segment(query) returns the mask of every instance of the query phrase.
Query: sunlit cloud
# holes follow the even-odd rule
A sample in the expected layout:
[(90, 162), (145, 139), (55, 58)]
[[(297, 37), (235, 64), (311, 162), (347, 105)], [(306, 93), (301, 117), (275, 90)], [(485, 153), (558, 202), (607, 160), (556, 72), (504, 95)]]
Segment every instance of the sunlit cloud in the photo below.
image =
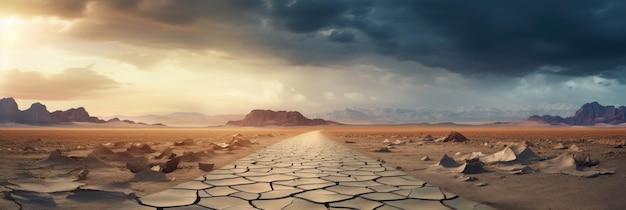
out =
[(101, 91), (117, 88), (119, 83), (90, 69), (86, 68), (69, 68), (60, 73), (47, 76), (38, 72), (14, 70), (4, 73), (3, 77), (8, 79), (2, 81), (1, 85), (3, 94), (9, 96), (22, 99), (61, 100), (67, 100), (81, 98), (88, 98), (97, 97), (102, 93)]

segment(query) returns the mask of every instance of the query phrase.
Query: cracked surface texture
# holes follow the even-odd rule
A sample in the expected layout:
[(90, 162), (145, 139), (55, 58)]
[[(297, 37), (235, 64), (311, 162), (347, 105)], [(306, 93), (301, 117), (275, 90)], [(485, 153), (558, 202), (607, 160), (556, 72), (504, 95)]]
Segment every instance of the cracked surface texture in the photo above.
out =
[(211, 172), (204, 176), (189, 182), (181, 184), (171, 189), (126, 202), (113, 209), (380, 209), (493, 209), (488, 206), (461, 198), (408, 175), (401, 171), (388, 167), (373, 159), (358, 153), (326, 138), (320, 131), (312, 131), (280, 142), (222, 168)]

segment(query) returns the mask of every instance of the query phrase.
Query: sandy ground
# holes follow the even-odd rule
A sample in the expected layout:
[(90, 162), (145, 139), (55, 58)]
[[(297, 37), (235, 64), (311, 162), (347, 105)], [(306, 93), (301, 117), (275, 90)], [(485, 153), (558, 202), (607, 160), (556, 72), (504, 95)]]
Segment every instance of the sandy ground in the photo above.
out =
[[(626, 149), (614, 146), (624, 144), (626, 137), (626, 128), (549, 127), (469, 126), (354, 126), (337, 129), (328, 129), (325, 133), (347, 146), (372, 157), (382, 159), (390, 166), (399, 167), (407, 173), (448, 191), (469, 199), (488, 204), (499, 209), (623, 209), (626, 205), (626, 199), (622, 199), (626, 181)], [(526, 142), (532, 150), (540, 156), (550, 158), (560, 155), (566, 151), (552, 148), (559, 143), (566, 145), (574, 144), (589, 154), (592, 160), (600, 163), (597, 167), (614, 169), (615, 174), (603, 175), (591, 178), (562, 174), (549, 174), (538, 172), (516, 175), (503, 171), (486, 168), (487, 172), (475, 174), (445, 173), (434, 172), (429, 170), (445, 153), (452, 157), (457, 153), (465, 154), (473, 152), (493, 153), (502, 150), (508, 144)], [(421, 142), (423, 137), (430, 134), (436, 138), (443, 136), (453, 130), (458, 131), (471, 140), (464, 142)], [(390, 153), (372, 152), (382, 147), (384, 139), (406, 141), (406, 144), (394, 146)], [(459, 181), (457, 177), (473, 177), (476, 181)], [(419, 160), (427, 155), (433, 160), (427, 161)], [(486, 186), (477, 186), (476, 183), (486, 183)]]
[[(116, 186), (127, 195), (139, 197), (164, 190), (209, 173), (199, 169), (198, 162), (215, 164), (215, 168), (219, 168), (276, 142), (306, 131), (298, 128), (293, 129), (277, 128), (273, 129), (237, 128), (216, 128), (186, 129), (168, 128), (164, 129), (144, 128), (132, 128), (128, 129), (120, 128), (48, 128), (0, 128), (0, 191), (4, 195), (0, 202), (0, 209), (19, 209), (20, 207), (9, 194), (6, 186), (11, 186), (10, 182), (22, 180), (35, 180), (66, 175), (73, 177), (78, 177), (81, 169), (59, 169), (51, 167), (33, 168), (37, 161), (47, 158), (51, 151), (58, 149), (64, 155), (79, 160), (91, 153), (96, 145), (103, 144), (111, 148), (115, 152), (123, 152), (132, 144), (146, 144), (156, 151), (145, 155), (150, 163), (162, 163), (168, 159), (156, 160), (154, 157), (167, 148), (173, 148), (176, 154), (181, 155), (185, 152), (205, 151), (213, 147), (212, 143), (221, 143), (230, 141), (234, 135), (240, 134), (242, 138), (253, 140), (254, 144), (222, 150), (215, 150), (213, 155), (193, 161), (180, 163), (176, 171), (165, 174), (170, 181), (137, 181), (134, 174), (127, 169), (125, 161), (102, 160), (113, 167), (103, 168), (89, 168), (87, 178), (75, 182), (86, 185), (81, 187), (85, 189), (94, 187), (111, 186)], [(106, 202), (94, 202), (88, 199), (84, 202), (65, 202), (76, 190), (69, 192), (49, 193), (57, 204), (56, 209), (106, 209), (118, 204), (126, 199), (113, 199)], [(182, 146), (174, 146), (174, 142), (181, 141), (192, 138), (194, 145)], [(122, 143), (119, 148), (112, 147), (116, 143)], [(22, 209), (30, 209), (27, 205)]]
[[(4, 195), (0, 202), (0, 209), (19, 209), (5, 186), (11, 186), (10, 182), (27, 178), (42, 179), (66, 174), (75, 177), (79, 176), (80, 170), (64, 170), (48, 168), (31, 168), (36, 162), (46, 158), (51, 151), (58, 149), (65, 155), (78, 159), (85, 158), (97, 144), (106, 144), (116, 152), (123, 152), (133, 143), (147, 144), (156, 151), (145, 155), (152, 163), (162, 161), (153, 158), (166, 148), (174, 148), (175, 153), (204, 151), (215, 143), (228, 142), (236, 133), (247, 139), (257, 140), (258, 144), (226, 150), (216, 150), (214, 155), (200, 160), (181, 163), (176, 171), (165, 175), (173, 181), (149, 182), (134, 180), (134, 174), (127, 169), (123, 161), (103, 161), (113, 167), (90, 169), (87, 178), (76, 182), (85, 185), (81, 188), (108, 186), (114, 185), (125, 191), (126, 195), (133, 194), (139, 197), (166, 189), (208, 173), (198, 168), (198, 162), (214, 163), (218, 168), (283, 139), (311, 130), (324, 130), (325, 134), (339, 142), (368, 156), (384, 160), (388, 165), (400, 168), (407, 173), (448, 191), (469, 199), (488, 204), (500, 209), (622, 209), (626, 204), (626, 199), (621, 199), (626, 180), (626, 149), (614, 147), (625, 143), (626, 137), (626, 128), (551, 127), (532, 125), (503, 125), (481, 126), (429, 125), (369, 125), (365, 126), (323, 126), (288, 128), (207, 128), (191, 129), (169, 128), (36, 128), (0, 128), (0, 190)], [(456, 153), (464, 154), (475, 152), (492, 153), (502, 150), (505, 146), (522, 142), (527, 143), (540, 157), (553, 158), (566, 151), (552, 148), (559, 143), (568, 146), (575, 144), (589, 154), (592, 159), (600, 163), (597, 167), (613, 169), (616, 174), (602, 175), (591, 178), (562, 174), (548, 174), (539, 172), (516, 175), (486, 167), (487, 172), (475, 174), (445, 173), (434, 172), (428, 169), (446, 153), (453, 158)], [(121, 199), (114, 199), (107, 202), (94, 202), (77, 199), (73, 202), (65, 202), (75, 191), (50, 194), (60, 209), (106, 209), (119, 203)], [(441, 137), (453, 130), (461, 133), (471, 140), (464, 142), (440, 142), (422, 141), (426, 135)], [(399, 140), (407, 143), (393, 146), (390, 153), (372, 152), (382, 147), (385, 139), (392, 141)], [(195, 145), (183, 146), (173, 146), (174, 142), (180, 141), (191, 138)], [(472, 177), (475, 181), (460, 181), (457, 177)], [(123, 142), (122, 147), (114, 148), (115, 142)], [(419, 160), (427, 155), (433, 160), (427, 161)], [(477, 186), (477, 183), (486, 183), (486, 186)]]

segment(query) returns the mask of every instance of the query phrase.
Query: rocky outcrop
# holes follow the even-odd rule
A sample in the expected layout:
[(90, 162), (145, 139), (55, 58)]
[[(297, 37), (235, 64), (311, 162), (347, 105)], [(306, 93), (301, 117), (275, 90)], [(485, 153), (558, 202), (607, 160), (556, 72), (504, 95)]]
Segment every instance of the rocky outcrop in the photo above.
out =
[(569, 117), (567, 120), (570, 124), (575, 125), (593, 125), (597, 123), (617, 124), (626, 123), (626, 107), (622, 106), (617, 108), (614, 106), (603, 106), (596, 102), (592, 102), (584, 105), (577, 111), (573, 117)]
[(106, 121), (101, 120), (96, 117), (94, 117), (90, 116), (88, 112), (82, 107), (78, 107), (80, 108), (74, 108), (64, 111), (56, 111), (51, 113), (51, 117), (54, 122), (84, 122), (101, 123)]
[(48, 111), (46, 106), (40, 103), (33, 103), (30, 108), (26, 110), (21, 112), (21, 113), (16, 121), (17, 123), (30, 124), (48, 124), (53, 123), (52, 119), (51, 118), (50, 112)]
[[(129, 124), (140, 124), (147, 125), (143, 123), (138, 123), (128, 120), (120, 120), (116, 118), (108, 121), (102, 120), (96, 117), (90, 116), (88, 112), (82, 107), (69, 109), (65, 111), (55, 111), (51, 113), (48, 111), (46, 106), (40, 103), (33, 103), (29, 109), (23, 111), (19, 110), (17, 103), (13, 98), (2, 98), (0, 101), (0, 123), (15, 123), (37, 125), (56, 124), (76, 122), (102, 123), (113, 122), (119, 122)], [(155, 124), (158, 126), (165, 126), (162, 124)]]
[(20, 113), (20, 111), (16, 102), (13, 98), (4, 98), (0, 99), (0, 122), (14, 122), (17, 120), (18, 116)]
[(309, 119), (305, 117), (300, 113), (295, 111), (283, 111), (261, 110), (254, 110), (247, 114), (244, 119), (236, 121), (229, 121), (226, 125), (244, 126), (248, 126), (257, 127), (274, 125), (277, 126), (306, 126), (321, 125), (325, 125), (340, 124), (338, 123), (321, 119)]
[(585, 104), (578, 110), (576, 112), (574, 116), (563, 118), (559, 116), (551, 116), (547, 115), (541, 116), (532, 116), (527, 120), (536, 121), (540, 121), (545, 122), (551, 124), (559, 124), (563, 123), (571, 125), (594, 125), (598, 123), (617, 124), (626, 123), (626, 107), (622, 106), (616, 108), (615, 106), (603, 106), (597, 102), (594, 102)]
[(559, 116), (544, 115), (542, 116), (534, 115), (530, 117), (526, 120), (533, 121), (544, 122), (553, 125), (558, 125), (564, 123), (568, 124), (565, 121), (565, 119)]

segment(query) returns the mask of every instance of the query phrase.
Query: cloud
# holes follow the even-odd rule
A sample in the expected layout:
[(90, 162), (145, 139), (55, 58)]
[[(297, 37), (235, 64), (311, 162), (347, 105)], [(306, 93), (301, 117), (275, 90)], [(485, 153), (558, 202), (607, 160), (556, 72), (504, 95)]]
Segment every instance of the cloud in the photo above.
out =
[(101, 75), (90, 69), (86, 68), (69, 68), (60, 73), (46, 76), (38, 72), (31, 72), (16, 70), (9, 71), (3, 74), (3, 78), (8, 78), (4, 82), (0, 84), (2, 88), (2, 93), (5, 95), (23, 99), (50, 100), (67, 100), (85, 97), (93, 97), (98, 95), (100, 91), (117, 88), (119, 84), (115, 81), (105, 76)]
[(355, 36), (352, 32), (346, 31), (339, 31), (333, 30), (328, 37), (328, 40), (335, 42), (342, 43), (347, 43), (352, 42), (355, 40)]
[(334, 92), (330, 91), (325, 91), (327, 92), (322, 92), (322, 94), (323, 98), (328, 100), (332, 100), (336, 99), (336, 96)]
[(0, 7), (0, 15), (5, 14), (9, 14), (14, 15), (16, 11), (23, 15), (36, 16), (44, 15), (61, 17), (68, 18), (74, 18), (81, 17), (86, 9), (86, 7), (89, 1), (79, 0), (26, 0), (22, 1), (8, 0), (1, 0), (0, 3), (3, 7)]
[(351, 100), (364, 100), (366, 98), (363, 94), (354, 92), (349, 92), (351, 93), (345, 93), (344, 96), (345, 97)]
[[(467, 76), (490, 74), (519, 78), (537, 71), (550, 71), (554, 74), (576, 76), (602, 75), (607, 77), (626, 62), (626, 27), (625, 2), (605, 0), (591, 1), (568, 1), (562, 0), (547, 2), (535, 0), (513, 3), (494, 0), (478, 3), (470, 1), (406, 0), (379, 1), (365, 0), (278, 0), (256, 1), (236, 0), (222, 1), (180, 0), (93, 0), (89, 1), (71, 0), (7, 1), (1, 13), (25, 13), (44, 16), (56, 16), (76, 20), (65, 34), (81, 39), (119, 41), (127, 44), (166, 49), (176, 48), (189, 49), (215, 49), (233, 54), (257, 55), (261, 52), (284, 59), (295, 65), (349, 65), (349, 60), (362, 56), (381, 55), (399, 60), (415, 61), (427, 66), (443, 68)], [(417, 71), (389, 69), (413, 74)], [(327, 35), (319, 35), (323, 31), (329, 31)]]

